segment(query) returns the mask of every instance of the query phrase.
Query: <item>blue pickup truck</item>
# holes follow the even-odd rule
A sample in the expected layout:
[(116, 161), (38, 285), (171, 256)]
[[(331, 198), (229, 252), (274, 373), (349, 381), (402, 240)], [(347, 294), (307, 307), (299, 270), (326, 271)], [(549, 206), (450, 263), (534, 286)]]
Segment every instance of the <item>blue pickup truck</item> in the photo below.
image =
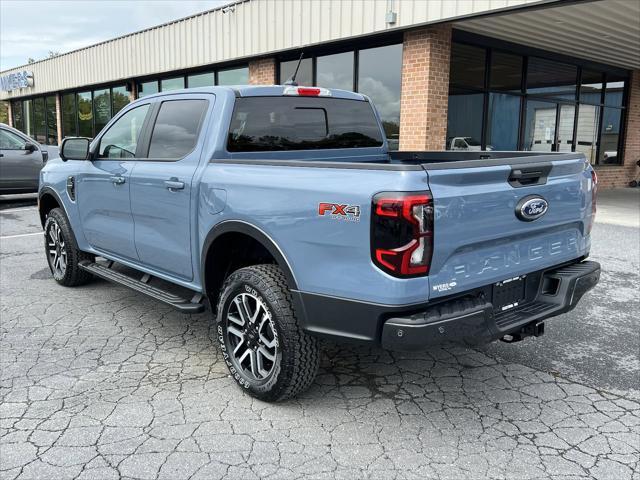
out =
[(66, 286), (80, 285), (97, 276), (137, 290), (188, 314), (210, 309), (223, 355), (233, 378), (252, 395), (269, 402), (293, 397), (311, 384), (318, 369), (320, 338), (375, 344), (393, 350), (417, 350), (446, 340), (479, 343), (496, 340), (515, 341), (544, 333), (544, 320), (570, 310), (599, 279), (600, 265), (587, 260), (595, 211), (596, 175), (582, 154), (573, 153), (543, 154), (528, 152), (389, 152), (378, 114), (367, 96), (345, 91), (293, 85), (222, 87), (185, 90), (144, 97), (119, 112), (95, 139), (69, 138), (62, 143), (60, 159), (50, 160), (40, 174), (39, 205), (48, 262), (56, 282)]

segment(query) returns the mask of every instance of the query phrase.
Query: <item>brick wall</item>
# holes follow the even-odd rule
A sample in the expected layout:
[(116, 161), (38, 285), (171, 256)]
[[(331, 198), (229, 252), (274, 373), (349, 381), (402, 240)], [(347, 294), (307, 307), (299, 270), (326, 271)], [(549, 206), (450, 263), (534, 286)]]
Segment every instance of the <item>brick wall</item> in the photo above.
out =
[(254, 60), (249, 63), (249, 83), (253, 85), (273, 85), (276, 81), (276, 63), (274, 58), (266, 58), (264, 59)]
[(626, 187), (631, 180), (636, 179), (640, 176), (640, 169), (636, 166), (636, 162), (640, 159), (640, 69), (632, 72), (630, 87), (625, 135), (624, 156), (623, 165), (617, 166), (604, 166), (596, 167), (600, 188)]
[(406, 32), (404, 36), (403, 47), (401, 105), (400, 138), (400, 150), (445, 150), (446, 140), (451, 38), (451, 25), (443, 25)]

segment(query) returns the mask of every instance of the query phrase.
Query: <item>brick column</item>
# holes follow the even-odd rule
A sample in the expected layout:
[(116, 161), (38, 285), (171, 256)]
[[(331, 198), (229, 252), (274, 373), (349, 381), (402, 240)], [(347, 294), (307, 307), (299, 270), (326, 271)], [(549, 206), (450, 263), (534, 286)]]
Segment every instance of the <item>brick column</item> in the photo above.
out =
[(274, 58), (263, 58), (265, 59), (254, 60), (249, 63), (249, 83), (253, 85), (273, 85), (276, 81), (276, 62)]
[(15, 126), (13, 124), (12, 106), (12, 102), (8, 100), (6, 102), (7, 106), (8, 124), (11, 127)]
[(57, 140), (59, 146), (62, 141), (63, 137), (62, 116), (62, 101), (61, 94), (57, 93), (55, 96), (56, 108), (56, 114), (57, 136)]
[(441, 25), (407, 32), (404, 34), (403, 50), (401, 100), (400, 139), (400, 150), (445, 150), (446, 142), (451, 36), (451, 25)]
[(640, 159), (640, 70), (635, 70), (632, 73), (629, 83), (629, 95), (626, 116), (623, 164), (618, 166), (596, 166), (600, 188), (626, 187), (631, 180), (635, 179), (640, 175), (640, 171), (635, 163)]

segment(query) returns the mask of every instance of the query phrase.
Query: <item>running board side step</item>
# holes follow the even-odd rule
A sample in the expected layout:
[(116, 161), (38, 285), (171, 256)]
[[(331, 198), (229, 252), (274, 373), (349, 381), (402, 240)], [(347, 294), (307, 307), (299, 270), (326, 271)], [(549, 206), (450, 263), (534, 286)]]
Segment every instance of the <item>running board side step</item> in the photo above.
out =
[(150, 278), (150, 274), (144, 274), (142, 278), (138, 280), (127, 275), (114, 270), (110, 267), (114, 264), (111, 261), (106, 265), (85, 260), (78, 263), (79, 267), (88, 272), (96, 276), (111, 282), (125, 286), (171, 306), (182, 313), (189, 314), (199, 313), (204, 311), (203, 298), (201, 294), (195, 293), (192, 299), (187, 299), (153, 286), (148, 284)]

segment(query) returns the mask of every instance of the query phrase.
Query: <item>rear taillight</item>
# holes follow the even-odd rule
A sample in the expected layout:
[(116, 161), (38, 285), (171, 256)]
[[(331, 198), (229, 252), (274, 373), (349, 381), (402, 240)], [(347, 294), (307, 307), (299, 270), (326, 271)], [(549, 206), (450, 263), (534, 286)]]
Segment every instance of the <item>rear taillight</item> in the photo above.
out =
[(284, 95), (293, 96), (315, 96), (328, 97), (332, 96), (331, 91), (325, 88), (319, 87), (295, 86), (286, 86), (283, 92)]
[(595, 223), (597, 196), (597, 188), (598, 180), (596, 171), (592, 169), (591, 171), (592, 183), (591, 189), (592, 203), (592, 211), (590, 221), (587, 229), (587, 233), (590, 233), (593, 227), (594, 221)]
[(434, 215), (432, 198), (429, 192), (410, 193), (380, 193), (373, 198), (372, 209), (371, 254), (374, 264), (386, 272), (397, 277), (411, 277), (428, 275), (433, 249), (433, 221)]

